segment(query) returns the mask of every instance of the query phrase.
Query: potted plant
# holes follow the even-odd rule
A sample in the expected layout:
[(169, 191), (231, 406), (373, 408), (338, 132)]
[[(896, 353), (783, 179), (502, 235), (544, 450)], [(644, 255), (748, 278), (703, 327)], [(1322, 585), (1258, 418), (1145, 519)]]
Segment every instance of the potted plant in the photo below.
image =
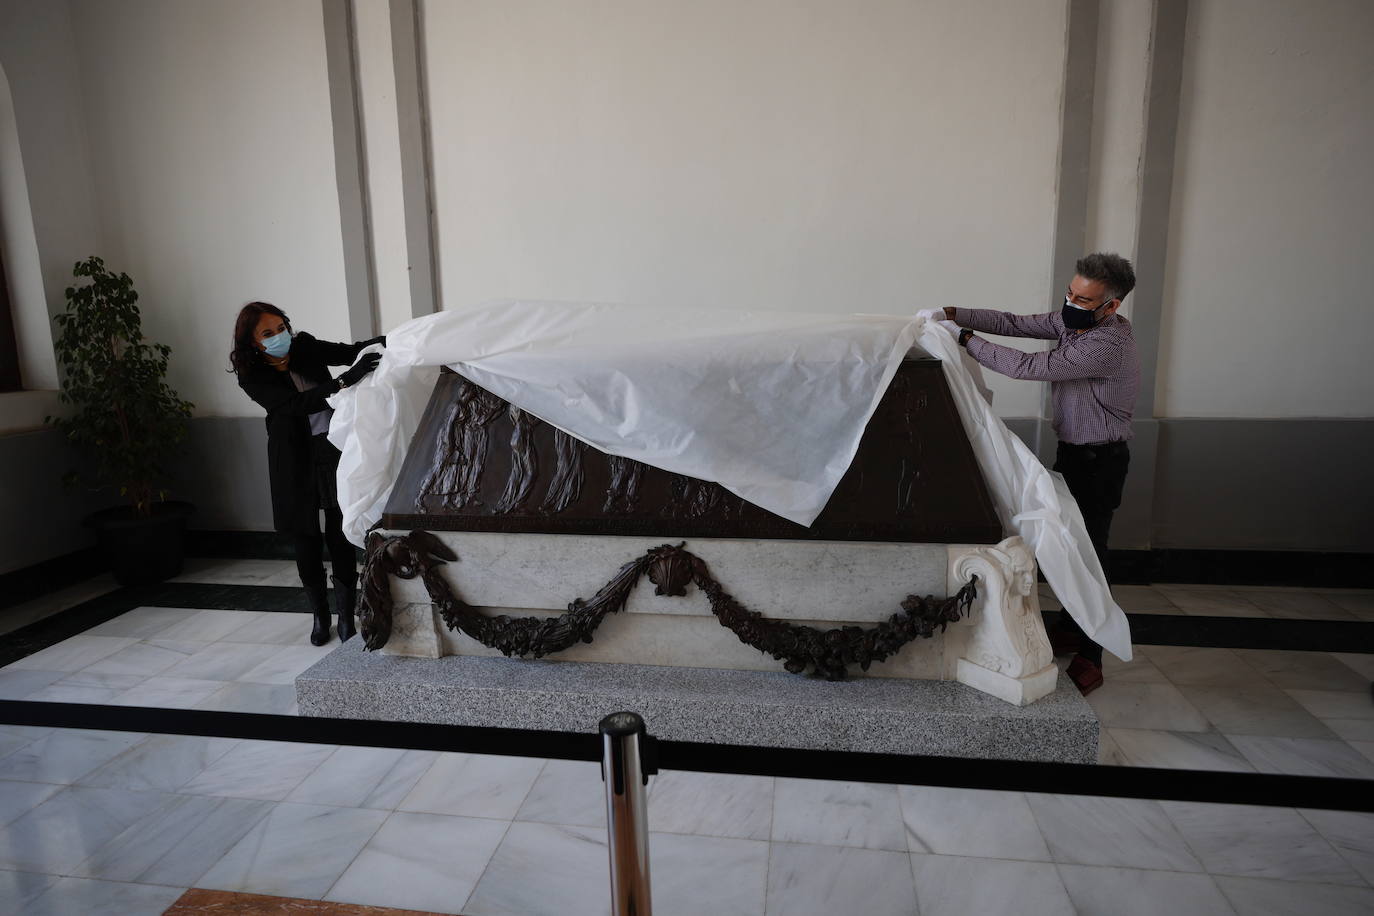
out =
[[(71, 407), (67, 417), (45, 417), (45, 422), (61, 430), (86, 459), (92, 488), (117, 487), (124, 504), (89, 515), (85, 522), (97, 531), (99, 546), (121, 585), (157, 582), (179, 574), (184, 559), (186, 521), (193, 509), (188, 503), (168, 501), (160, 483), (167, 477), (163, 462), (183, 443), (193, 404), (181, 399), (165, 380), (171, 348), (147, 341), (142, 334), (138, 297), (128, 274), (107, 271), (102, 259), (93, 256), (74, 265), (73, 275), (90, 281), (66, 289), (67, 310), (54, 319), (61, 330), (54, 349), (66, 376), (58, 399)], [(63, 475), (68, 485), (79, 481), (78, 471)]]

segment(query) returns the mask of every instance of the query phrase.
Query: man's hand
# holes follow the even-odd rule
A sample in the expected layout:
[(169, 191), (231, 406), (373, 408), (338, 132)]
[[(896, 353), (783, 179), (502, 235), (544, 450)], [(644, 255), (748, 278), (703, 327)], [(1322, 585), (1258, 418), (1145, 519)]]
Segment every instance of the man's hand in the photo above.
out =
[(933, 321), (937, 321), (947, 317), (944, 309), (929, 309), (916, 312), (916, 317)]
[(941, 320), (937, 323), (952, 335), (957, 340), (962, 329), (960, 326), (953, 321), (949, 320)]
[(947, 320), (954, 321), (956, 318), (956, 307), (950, 306), (943, 307), (944, 316)]

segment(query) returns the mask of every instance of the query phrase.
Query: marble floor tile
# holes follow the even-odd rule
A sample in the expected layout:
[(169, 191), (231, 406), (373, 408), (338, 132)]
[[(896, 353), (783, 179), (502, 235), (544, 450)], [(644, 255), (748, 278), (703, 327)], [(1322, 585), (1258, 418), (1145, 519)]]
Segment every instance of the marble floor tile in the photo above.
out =
[(771, 836), (775, 785), (772, 777), (703, 773), (684, 771), (665, 771), (652, 779), (649, 792), (649, 826), (652, 831), (766, 840)]
[(378, 807), (362, 804), (377, 788), (408, 751), (400, 749), (360, 747), (340, 747), (311, 772), (287, 797), (287, 801), (310, 804), (361, 807)]
[(1314, 592), (1304, 590), (1298, 591), (1259, 590), (1246, 593), (1245, 597), (1275, 618), (1306, 619), (1337, 619), (1352, 620), (1357, 618), (1352, 613), (1336, 605), (1325, 596)]
[(310, 645), (281, 647), (275, 654), (268, 655), (256, 666), (249, 670), (236, 679), (244, 682), (285, 685), (294, 685), (296, 677), (308, 668), (322, 659), (339, 646), (332, 642), (318, 648)]
[(542, 768), (545, 761), (535, 759), (446, 753), (440, 755), (398, 807), (402, 810), (442, 814), (510, 819), (514, 817)]
[(1321, 720), (1336, 736), (1347, 741), (1374, 741), (1374, 720), (1364, 719), (1325, 718)]
[(1225, 589), (1167, 585), (1162, 584), (1155, 587), (1188, 615), (1207, 616), (1269, 617), (1267, 613), (1239, 593)]
[(1101, 765), (1118, 766), (1126, 766), (1131, 765), (1110, 733), (1112, 731), (1104, 728), (1099, 730), (1099, 739), (1097, 763)]
[(0, 870), (0, 912), (12, 914), (21, 914), (29, 912), (29, 904), (60, 880), (59, 876), (31, 872)]
[(387, 817), (385, 811), (306, 805), (282, 802), (278, 804), (215, 864), (197, 883), (200, 887), (295, 897), (320, 898), (325, 894), (359, 853)]
[(1362, 689), (1354, 691), (1289, 689), (1286, 693), (1316, 716), (1327, 718), (1374, 719), (1374, 699), (1367, 685)]
[(1181, 687), (1184, 696), (1219, 730), (1223, 733), (1289, 737), (1330, 738), (1334, 735), (1316, 716), (1306, 710), (1284, 691), (1275, 686), (1251, 686), (1241, 687)]
[(102, 881), (69, 876), (60, 880), (43, 894), (27, 905), (24, 916), (71, 916), (75, 914), (99, 914), (103, 916), (159, 916), (185, 892), (186, 888)]
[(1374, 683), (1374, 654), (1366, 653), (1330, 653), (1332, 657), (1340, 661), (1370, 681)]
[(16, 669), (11, 666), (0, 669), (0, 700), (23, 699), (29, 695), (69, 675), (69, 671), (50, 671), (31, 669)]
[(283, 715), (295, 715), (297, 711), (295, 687), (291, 684), (265, 684), (233, 682), (222, 685), (217, 691), (195, 705), (196, 709), (246, 712)]
[(1102, 687), (1088, 695), (1087, 700), (1097, 714), (1102, 725), (1113, 728), (1131, 728), (1176, 731), (1209, 731), (1212, 727), (1202, 713), (1189, 703), (1179, 689), (1171, 684), (1125, 683), (1106, 681)]
[(1247, 772), (1254, 772), (1254, 767), (1222, 734), (1193, 732), (1176, 732), (1128, 729), (1108, 729), (1109, 737), (1115, 742), (1127, 764), (1131, 766)]
[(207, 644), (197, 641), (181, 642), (166, 641), (157, 645), (144, 642), (139, 642), (112, 654), (82, 669), (81, 673), (101, 673), (147, 677), (161, 674), (185, 660)]
[(1075, 911), (1055, 866), (1049, 863), (913, 854), (911, 859), (920, 916), (1022, 916), (1033, 913), (1039, 916), (1072, 916)]
[[(225, 642), (241, 642), (263, 644), (310, 646), (309, 637), (313, 619), (309, 613), (272, 612), (262, 614), (220, 639)], [(335, 647), (332, 643), (326, 647), (331, 649)]]
[(1237, 649), (1234, 653), (1279, 688), (1293, 689), (1356, 691), (1369, 689), (1369, 679), (1353, 671), (1350, 667), (1328, 653), (1320, 652), (1273, 650)]
[(224, 687), (224, 682), (195, 679), (154, 676), (135, 687), (117, 694), (110, 702), (115, 705), (186, 709), (194, 707)]
[[(579, 761), (548, 760), (515, 816), (515, 820), (606, 828), (605, 788), (599, 764)], [(656, 805), (651, 801), (648, 806), (650, 817), (650, 829), (653, 829), (652, 815)]]
[(77, 635), (11, 663), (7, 668), (15, 670), (29, 669), (74, 672), (135, 643), (134, 639), (127, 637), (112, 637)]
[(275, 800), (282, 800), (335, 751), (334, 746), (298, 743), (246, 740), (241, 742), (180, 788), (182, 793)]
[(208, 680), (235, 681), (280, 650), (279, 646), (244, 643), (214, 642), (163, 672), (163, 676)]
[(1119, 868), (1060, 865), (1058, 871), (1079, 916), (1211, 916), (1233, 916), (1234, 910), (1209, 875)]
[(121, 692), (137, 685), (147, 679), (147, 675), (132, 673), (110, 673), (99, 671), (92, 671), (90, 666), (68, 675), (50, 686), (79, 686), (103, 688)]
[(390, 815), (326, 894), (326, 900), (455, 914), (471, 894), (509, 825), (498, 820), (395, 811)]
[(171, 792), (199, 774), (239, 743), (236, 739), (173, 735), (152, 735), (79, 779), (79, 784), (100, 787), (139, 789), (154, 789)]
[(1182, 836), (1156, 801), (1133, 799), (1028, 794), (1027, 799), (1055, 862), (1063, 864), (1094, 865), (1190, 872), (1203, 870)]
[(1374, 741), (1349, 741), (1350, 746), (1369, 760), (1374, 761)]
[(210, 558), (188, 558), (182, 574), (171, 581), (177, 582), (215, 584), (258, 585), (289, 570), (294, 576), (295, 572), (294, 562), (282, 560), (226, 559)]
[(1299, 812), (1367, 882), (1374, 884), (1374, 814), (1369, 813), (1303, 809)]
[(1150, 646), (1149, 658), (1172, 683), (1181, 686), (1220, 686), (1231, 687), (1254, 686), (1272, 687), (1266, 678), (1230, 649), (1181, 646)]
[(1367, 589), (1356, 593), (1345, 592), (1339, 593), (1324, 593), (1324, 597), (1341, 608), (1348, 611), (1363, 620), (1374, 620), (1374, 590)]
[(128, 827), (166, 803), (170, 796), (161, 792), (67, 787), (5, 826), (0, 832), (0, 868), (67, 874)]
[(1133, 647), (1134, 657), (1130, 662), (1124, 662), (1109, 653), (1103, 655), (1103, 669), (1104, 679), (1113, 683), (1155, 683), (1166, 684), (1170, 682), (1164, 673), (1139, 647)]
[(1249, 877), (1260, 877), (1342, 884), (1364, 884), (1358, 874), (1298, 812), (1287, 808), (1272, 808), (1248, 805), (1226, 805), (1180, 802), (1161, 802), (1163, 809), (1210, 873)]
[[(298, 572), (293, 561), (277, 561), (282, 563), (282, 567), (256, 584), (260, 585), (278, 587), (292, 587), (297, 588), (302, 587)], [(325, 581), (330, 583), (332, 574), (332, 564), (327, 561), (323, 563), (325, 574)]]
[(1179, 609), (1165, 593), (1150, 586), (1116, 585), (1111, 588), (1113, 597), (1122, 610), (1131, 613), (1178, 613)]
[(270, 811), (272, 802), (202, 796), (170, 795), (167, 803), (123, 831), (73, 871), (76, 875), (100, 879), (174, 885), (191, 885), (203, 874), (256, 823)]
[(867, 916), (909, 916), (917, 911), (909, 857), (900, 852), (843, 847), (772, 843), (768, 868), (766, 916), (828, 916), (861, 910)]
[(24, 699), (28, 701), (41, 702), (64, 703), (111, 704), (114, 698), (121, 693), (121, 689), (67, 683), (63, 681), (58, 681), (27, 695)]
[(947, 855), (1049, 861), (1050, 853), (1023, 793), (908, 786), (900, 786), (898, 791), (910, 852)]
[(0, 826), (11, 822), (39, 805), (62, 789), (62, 785), (20, 781), (0, 780)]
[[(770, 854), (768, 842), (742, 839), (675, 834), (650, 834), (650, 849), (653, 910), (661, 916), (695, 916), (706, 913), (716, 916), (763, 916)], [(866, 904), (865, 912), (873, 912)]]
[(406, 750), (403, 755), (366, 796), (360, 804), (361, 807), (388, 809), (395, 809), (439, 757), (438, 752), (413, 750)]
[(165, 627), (156, 634), (157, 638), (171, 640), (201, 640), (209, 642), (219, 640), (262, 617), (267, 612), (260, 612), (233, 610), (197, 610), (177, 622)]
[(1227, 736), (1232, 743), (1261, 773), (1280, 773), (1292, 775), (1327, 776), (1346, 778), (1374, 779), (1374, 765), (1346, 742), (1338, 740), (1250, 736)]
[(60, 784), (72, 783), (146, 738), (145, 734), (138, 733), (69, 729), (55, 731), (0, 759), (0, 779), (9, 779)]
[(473, 893), (461, 909), (465, 916), (608, 916), (610, 909), (607, 842), (605, 831), (595, 828), (520, 822), (513, 822), (489, 863)]
[(1263, 879), (1216, 876), (1216, 883), (1231, 902), (1237, 913), (1247, 916), (1351, 916), (1357, 914), (1374, 912), (1374, 889), (1324, 884), (1319, 884)]
[(906, 836), (896, 787), (889, 785), (783, 778), (778, 778), (775, 783), (772, 828), (772, 841), (906, 851)]
[(111, 575), (104, 574), (68, 586), (26, 602), (0, 610), (0, 635), (7, 633), (102, 595), (119, 587)]
[(144, 606), (132, 609), (112, 619), (87, 630), (86, 635), (121, 637), (140, 639), (156, 636), (166, 628), (184, 620), (198, 611), (189, 609)]

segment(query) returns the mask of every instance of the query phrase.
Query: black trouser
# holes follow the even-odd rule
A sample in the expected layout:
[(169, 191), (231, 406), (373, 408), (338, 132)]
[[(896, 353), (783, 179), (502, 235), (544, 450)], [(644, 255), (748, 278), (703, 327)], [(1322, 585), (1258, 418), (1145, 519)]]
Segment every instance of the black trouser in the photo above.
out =
[[(1108, 576), (1108, 539), (1113, 514), (1120, 504), (1129, 464), (1129, 449), (1125, 441), (1095, 446), (1059, 442), (1053, 470), (1062, 474), (1083, 515), (1087, 531), (1104, 572)], [(1078, 653), (1096, 664), (1101, 664), (1102, 647), (1090, 640), (1066, 611), (1060, 616), (1064, 626), (1082, 637), (1082, 647)]]
[[(356, 581), (356, 556), (353, 546), (342, 533), (342, 514), (337, 502), (335, 478), (340, 454), (328, 441), (324, 433), (311, 438), (312, 492), (306, 495), (314, 498), (308, 502), (305, 527), (294, 536), (296, 566), (302, 585), (308, 588), (322, 589), (326, 586), (322, 552), (327, 548), (336, 578), (349, 583)], [(318, 523), (318, 511), (323, 508), (325, 523), (322, 535)]]

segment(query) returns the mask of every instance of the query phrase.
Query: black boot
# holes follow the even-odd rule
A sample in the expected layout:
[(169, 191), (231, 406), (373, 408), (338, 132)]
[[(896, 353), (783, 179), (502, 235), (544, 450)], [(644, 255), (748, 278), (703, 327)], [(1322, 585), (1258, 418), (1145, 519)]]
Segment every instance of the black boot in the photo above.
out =
[(330, 614), (326, 587), (322, 584), (317, 586), (305, 586), (305, 591), (314, 619), (310, 640), (312, 645), (321, 646), (328, 642), (330, 637)]
[(341, 642), (346, 642), (356, 633), (354, 616), (357, 596), (357, 577), (355, 572), (352, 577), (346, 581), (337, 576), (331, 577), (334, 584), (335, 605), (338, 616), (338, 634)]

